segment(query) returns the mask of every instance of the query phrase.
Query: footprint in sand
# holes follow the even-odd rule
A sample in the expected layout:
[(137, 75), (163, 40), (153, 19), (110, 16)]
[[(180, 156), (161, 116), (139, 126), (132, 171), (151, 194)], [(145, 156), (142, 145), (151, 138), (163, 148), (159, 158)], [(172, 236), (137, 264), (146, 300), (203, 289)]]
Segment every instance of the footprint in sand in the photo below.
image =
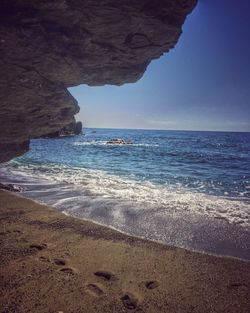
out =
[(34, 250), (40, 251), (46, 248), (48, 246), (45, 244), (32, 244), (31, 243), (30, 248)]
[(77, 273), (77, 270), (71, 267), (64, 267), (62, 268), (58, 271), (65, 273), (66, 274), (73, 275)]
[(64, 266), (68, 263), (67, 260), (66, 260), (59, 258), (55, 258), (54, 260), (53, 258), (53, 263), (59, 266)]
[(124, 294), (121, 298), (122, 301), (124, 306), (126, 306), (124, 307), (131, 310), (134, 309), (138, 309), (140, 305), (140, 301), (138, 297), (135, 294), (128, 292)]
[(154, 280), (149, 280), (151, 281), (146, 281), (145, 283), (145, 287), (148, 289), (154, 289), (158, 287), (159, 287), (159, 285), (158, 281)]
[(114, 273), (106, 271), (98, 271), (94, 273), (94, 275), (101, 278), (106, 281), (114, 281), (119, 279), (114, 275)]
[(49, 263), (50, 261), (50, 259), (48, 257), (44, 256), (40, 256), (39, 259), (40, 261)]
[(20, 230), (12, 230), (11, 233), (23, 234), (24, 233)]
[(59, 271), (66, 274), (73, 275), (79, 272), (78, 271), (78, 270), (72, 267), (68, 266), (65, 265), (68, 265), (68, 260), (67, 260), (60, 258), (55, 258), (51, 260), (51, 263), (53, 263), (58, 266), (62, 268), (59, 269)]
[(248, 286), (243, 283), (235, 282), (237, 283), (233, 283), (227, 286), (228, 289), (233, 289), (231, 290), (236, 289), (248, 289)]
[(98, 284), (95, 284), (91, 283), (93, 284), (88, 284), (85, 289), (87, 293), (96, 297), (102, 296), (104, 293), (104, 289), (102, 285)]

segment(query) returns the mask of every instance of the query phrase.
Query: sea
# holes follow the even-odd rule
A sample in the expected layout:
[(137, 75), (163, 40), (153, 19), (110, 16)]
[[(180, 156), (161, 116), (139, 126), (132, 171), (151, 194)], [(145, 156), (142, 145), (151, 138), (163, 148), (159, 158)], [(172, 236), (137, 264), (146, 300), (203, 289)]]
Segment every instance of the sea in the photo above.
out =
[[(83, 135), (62, 137), (51, 139), (36, 139), (31, 141), (30, 151), (26, 154), (0, 166), (0, 182), (5, 183), (15, 183), (23, 188), (22, 195), (51, 206), (67, 215), (87, 220), (110, 227), (127, 234), (191, 250), (219, 255), (225, 255), (250, 260), (250, 133), (190, 131), (143, 130), (86, 128)], [(106, 144), (109, 140), (119, 138), (132, 143), (129, 144)]]

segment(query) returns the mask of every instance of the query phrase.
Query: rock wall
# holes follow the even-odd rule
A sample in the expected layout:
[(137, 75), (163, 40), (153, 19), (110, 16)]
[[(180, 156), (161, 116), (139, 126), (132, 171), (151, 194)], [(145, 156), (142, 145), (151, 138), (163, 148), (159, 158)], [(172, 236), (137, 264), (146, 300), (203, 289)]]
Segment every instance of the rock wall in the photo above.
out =
[(158, 58), (175, 46), (181, 33), (181, 28), (187, 15), (191, 12), (197, 0), (1, 0), (0, 9), (0, 106), (0, 162), (4, 162), (27, 151), (30, 139), (55, 132), (74, 121), (74, 116), (79, 110), (77, 102), (66, 89), (80, 84), (95, 85), (112, 84), (119, 85), (137, 81), (143, 74), (151, 60)]
[(42, 138), (57, 138), (63, 136), (71, 136), (78, 135), (82, 134), (82, 123), (79, 121), (77, 121), (72, 122), (68, 125), (65, 126), (61, 129), (53, 133), (47, 134), (40, 137)]

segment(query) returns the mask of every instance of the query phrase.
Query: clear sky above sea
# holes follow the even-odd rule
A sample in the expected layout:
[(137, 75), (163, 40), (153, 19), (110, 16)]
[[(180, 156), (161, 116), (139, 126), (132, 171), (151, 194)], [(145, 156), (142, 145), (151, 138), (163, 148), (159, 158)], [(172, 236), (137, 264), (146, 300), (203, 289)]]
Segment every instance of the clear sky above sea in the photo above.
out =
[(119, 86), (88, 87), (83, 85), (68, 89), (78, 101), (82, 111), (75, 117), (83, 122), (84, 127), (131, 128), (191, 130), (250, 131), (250, 16), (250, 0), (199, 0), (196, 8), (188, 17), (183, 28), (183, 33), (176, 47), (168, 53), (150, 64), (142, 79), (136, 83)]

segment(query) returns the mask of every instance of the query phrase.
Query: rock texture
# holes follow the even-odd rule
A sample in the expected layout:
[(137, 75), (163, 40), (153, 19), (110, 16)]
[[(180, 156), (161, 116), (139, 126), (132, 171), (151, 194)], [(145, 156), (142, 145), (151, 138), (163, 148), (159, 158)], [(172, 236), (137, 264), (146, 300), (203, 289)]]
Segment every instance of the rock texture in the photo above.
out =
[(74, 122), (76, 121), (72, 122), (68, 125), (64, 126), (63, 128), (58, 131), (48, 134), (41, 136), (43, 138), (56, 138), (62, 136), (67, 136), (78, 135), (82, 134), (82, 124), (80, 121), (76, 122)]
[(79, 110), (77, 102), (67, 90), (67, 87), (83, 84), (93, 85), (114, 84), (119, 85), (137, 81), (143, 74), (151, 60), (159, 57), (165, 52), (174, 47), (181, 33), (181, 28), (185, 18), (195, 6), (197, 0), (1, 0), (0, 15), (0, 106), (0, 162), (4, 162), (27, 151), (30, 139), (55, 132), (74, 121), (74, 116)]

